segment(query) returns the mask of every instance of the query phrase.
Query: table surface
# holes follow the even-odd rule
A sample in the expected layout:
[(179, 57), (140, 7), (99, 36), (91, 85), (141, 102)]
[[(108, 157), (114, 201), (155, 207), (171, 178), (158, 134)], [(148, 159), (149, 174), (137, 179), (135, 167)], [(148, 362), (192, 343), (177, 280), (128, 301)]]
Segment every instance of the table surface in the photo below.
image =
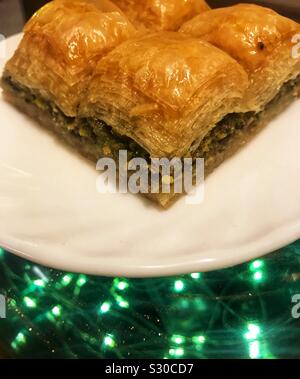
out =
[[(102, 278), (62, 272), (39, 266), (16, 257), (0, 249), (0, 293), (7, 297), (7, 319), (0, 319), (0, 353), (15, 357), (33, 358), (48, 357), (74, 358), (78, 357), (155, 358), (284, 358), (300, 357), (300, 319), (295, 311), (294, 295), (300, 294), (300, 241), (264, 258), (228, 269), (203, 274), (199, 273), (169, 278), (130, 280), (123, 278)], [(26, 16), (18, 0), (1, 0), (0, 5), (0, 33), (8, 36), (21, 30)], [(284, 5), (283, 13), (299, 17), (298, 0), (273, 0), (276, 8)], [(25, 2), (28, 15), (41, 2), (36, 0)], [(270, 0), (263, 1), (270, 4)]]

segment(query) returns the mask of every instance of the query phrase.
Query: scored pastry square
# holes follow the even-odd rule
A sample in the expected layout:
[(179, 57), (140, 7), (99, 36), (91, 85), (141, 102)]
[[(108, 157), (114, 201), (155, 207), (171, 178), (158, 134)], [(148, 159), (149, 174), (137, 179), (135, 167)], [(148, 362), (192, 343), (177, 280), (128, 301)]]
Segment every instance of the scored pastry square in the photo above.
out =
[(220, 119), (233, 110), (236, 104), (241, 99), (248, 84), (247, 76), (242, 67), (225, 53), (209, 44), (198, 39), (172, 32), (160, 32), (147, 36), (128, 40), (99, 61), (85, 98), (81, 104), (79, 115), (83, 117), (91, 117), (103, 120), (120, 134), (128, 136), (137, 142), (154, 157), (183, 156), (190, 153), (191, 146), (196, 144)]
[(205, 40), (223, 50), (237, 60), (246, 70), (249, 75), (251, 83), (244, 100), (241, 104), (241, 110), (251, 110), (260, 111), (271, 100), (275, 97), (282, 85), (289, 80), (295, 79), (300, 74), (300, 59), (296, 59), (292, 53), (294, 36), (300, 33), (300, 24), (282, 16), (270, 9), (252, 4), (239, 4), (234, 6), (210, 10), (197, 16), (183, 25), (180, 30), (183, 33)]
[(57, 0), (49, 3), (38, 11), (27, 24), (24, 31), (25, 35), (13, 58), (7, 63), (5, 75), (12, 77), (18, 83), (39, 92), (44, 98), (54, 102), (67, 116), (75, 116), (82, 94), (93, 72), (95, 66), (99, 59), (123, 41), (133, 36), (136, 32), (134, 27), (116, 6), (108, 1), (81, 1)]

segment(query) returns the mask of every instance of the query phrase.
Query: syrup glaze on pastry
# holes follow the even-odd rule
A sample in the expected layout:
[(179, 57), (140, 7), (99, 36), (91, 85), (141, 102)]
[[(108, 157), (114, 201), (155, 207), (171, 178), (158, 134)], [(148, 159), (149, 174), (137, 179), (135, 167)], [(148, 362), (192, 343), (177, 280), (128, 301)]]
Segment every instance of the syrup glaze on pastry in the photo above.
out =
[(148, 36), (135, 38), (127, 41), (115, 49), (99, 62), (85, 98), (81, 104), (79, 115), (83, 117), (94, 117), (104, 121), (119, 133), (128, 136), (137, 142), (152, 155), (157, 157), (180, 156), (187, 154), (195, 140), (199, 140), (226, 114), (234, 111), (235, 102), (243, 96), (248, 84), (247, 74), (237, 62), (224, 52), (201, 40), (173, 32), (159, 32)]
[(245, 102), (241, 104), (241, 110), (259, 110), (276, 95), (277, 91), (286, 81), (291, 80), (298, 76), (300, 72), (300, 61), (292, 57), (292, 39), (295, 34), (300, 33), (300, 25), (293, 21), (280, 15), (273, 10), (252, 4), (239, 4), (235, 6), (210, 10), (197, 16), (183, 25), (179, 31), (202, 39), (216, 46), (229, 54), (239, 62), (248, 72), (251, 82), (248, 92), (245, 97)]
[(127, 39), (135, 35), (136, 30), (126, 17), (115, 5), (107, 1), (81, 1), (57, 0), (47, 4), (37, 12), (24, 28), (25, 35), (13, 58), (7, 63), (6, 70), (16, 81), (26, 86), (40, 91), (43, 97), (53, 102), (68, 116), (75, 116), (83, 92), (86, 88), (97, 62), (115, 47)]
[(169, 31), (176, 31), (185, 22), (198, 14), (210, 9), (206, 2), (203, 0), (112, 0), (127, 16), (132, 23), (139, 29), (143, 29), (145, 28), (154, 31), (158, 31), (162, 30)]

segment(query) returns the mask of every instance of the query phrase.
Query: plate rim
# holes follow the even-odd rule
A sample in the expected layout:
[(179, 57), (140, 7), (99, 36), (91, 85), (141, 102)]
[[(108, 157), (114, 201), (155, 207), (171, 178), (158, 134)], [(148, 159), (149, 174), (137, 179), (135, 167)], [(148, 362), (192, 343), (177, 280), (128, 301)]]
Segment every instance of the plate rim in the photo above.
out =
[[(96, 276), (113, 277), (144, 278), (148, 278), (178, 276), (192, 273), (193, 272), (207, 272), (229, 268), (246, 263), (274, 252), (295, 242), (300, 238), (300, 218), (299, 220), (289, 224), (289, 226), (279, 227), (271, 232), (276, 236), (272, 239), (269, 234), (260, 239), (255, 240), (255, 242), (241, 247), (214, 250), (215, 254), (210, 251), (210, 255), (219, 255), (221, 251), (223, 259), (212, 259), (202, 258), (187, 262), (161, 266), (142, 265), (132, 266), (134, 265), (123, 266), (116, 269), (112, 262), (108, 265), (106, 261), (104, 270), (103, 265), (104, 257), (93, 257), (92, 259), (88, 256), (82, 257), (71, 262), (66, 267), (62, 259), (60, 259), (60, 250), (55, 246), (56, 255), (52, 258), (52, 253), (48, 254), (44, 248), (43, 253), (36, 256), (32, 253), (27, 252), (25, 246), (23, 249), (17, 241), (14, 247), (12, 246), (13, 242), (7, 243), (3, 242), (0, 234), (0, 246), (17, 256), (26, 260), (39, 264), (43, 266), (61, 271), (78, 273)], [(231, 252), (229, 260), (227, 254), (228, 250)], [(239, 254), (232, 254), (235, 250)], [(247, 254), (250, 259), (245, 259)], [(91, 259), (93, 264), (88, 263)], [(53, 251), (53, 247), (48, 250)], [(180, 271), (177, 270), (180, 265)], [(33, 248), (34, 252), (37, 249)]]

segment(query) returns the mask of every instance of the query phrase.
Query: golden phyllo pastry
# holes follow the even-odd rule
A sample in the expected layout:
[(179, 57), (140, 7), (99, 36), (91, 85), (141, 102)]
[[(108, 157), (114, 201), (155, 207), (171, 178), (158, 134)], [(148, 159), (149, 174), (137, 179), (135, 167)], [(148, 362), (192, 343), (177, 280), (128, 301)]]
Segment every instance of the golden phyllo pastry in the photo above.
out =
[(186, 21), (198, 14), (210, 9), (206, 2), (203, 0), (113, 0), (134, 24), (139, 29), (149, 29), (153, 31), (175, 31)]
[(5, 75), (10, 76), (19, 84), (37, 91), (46, 99), (53, 102), (68, 116), (75, 116), (82, 94), (86, 87), (96, 64), (99, 60), (115, 47), (135, 34), (135, 28), (115, 5), (106, 0), (75, 1), (67, 0), (57, 0), (49, 3), (39, 10), (26, 25), (24, 38), (12, 59), (7, 63)]
[(189, 35), (200, 38), (216, 46), (226, 52), (238, 61), (248, 72), (251, 84), (244, 100), (241, 104), (241, 109), (259, 111), (273, 98), (284, 83), (297, 77), (300, 72), (300, 60), (292, 56), (293, 44), (293, 37), (300, 32), (299, 24), (278, 14), (273, 10), (252, 4), (239, 4), (235, 6), (211, 10), (197, 16), (183, 25), (179, 31)]
[(159, 32), (145, 37), (141, 37), (127, 41), (115, 49), (98, 63), (85, 98), (81, 104), (79, 115), (83, 117), (93, 117), (104, 121), (120, 134), (128, 136), (134, 140), (153, 156), (159, 157), (182, 156), (188, 154), (211, 128), (225, 115), (233, 111), (235, 105), (242, 97), (248, 82), (246, 73), (238, 63), (222, 51), (203, 41), (173, 32)]

